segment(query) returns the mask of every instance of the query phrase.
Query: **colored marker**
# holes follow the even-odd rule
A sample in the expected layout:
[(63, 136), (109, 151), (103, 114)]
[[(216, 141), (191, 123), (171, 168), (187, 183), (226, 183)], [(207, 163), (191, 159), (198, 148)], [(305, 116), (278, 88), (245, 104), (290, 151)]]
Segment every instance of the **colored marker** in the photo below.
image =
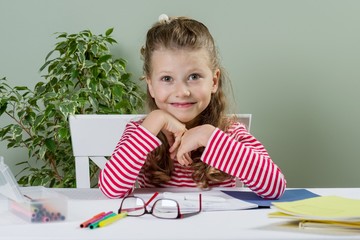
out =
[[(113, 211), (110, 211), (104, 214), (105, 215), (100, 216), (92, 221), (92, 222), (89, 223), (87, 227), (92, 228), (93, 228), (95, 223), (100, 222), (100, 220), (103, 220), (103, 218), (113, 213)], [(94, 224), (91, 226), (89, 225)]]
[(99, 227), (104, 227), (118, 220), (126, 217), (127, 216), (127, 212), (122, 212), (124, 213), (121, 213), (111, 217), (101, 221), (100, 220)]
[(94, 229), (98, 227), (99, 227), (99, 223), (104, 220), (116, 215), (117, 214), (113, 212), (109, 212), (111, 213), (107, 214), (104, 216), (99, 220), (90, 224), (89, 227), (90, 229)]
[(86, 227), (93, 222), (98, 220), (102, 218), (106, 213), (104, 212), (102, 212), (98, 214), (89, 219), (82, 223), (80, 225), (81, 228), (85, 228)]

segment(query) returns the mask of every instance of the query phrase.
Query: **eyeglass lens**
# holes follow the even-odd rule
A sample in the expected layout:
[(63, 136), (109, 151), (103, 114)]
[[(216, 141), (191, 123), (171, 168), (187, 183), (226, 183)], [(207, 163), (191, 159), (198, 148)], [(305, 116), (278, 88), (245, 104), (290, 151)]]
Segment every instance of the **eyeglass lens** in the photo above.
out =
[(145, 205), (144, 201), (140, 198), (136, 197), (128, 197), (123, 199), (121, 207), (121, 213), (126, 212), (128, 216), (140, 216), (144, 214), (146, 212)]
[(167, 199), (161, 199), (157, 201), (156, 201), (152, 209), (152, 214), (157, 217), (162, 218), (177, 218), (178, 216), (178, 205), (176, 201)]

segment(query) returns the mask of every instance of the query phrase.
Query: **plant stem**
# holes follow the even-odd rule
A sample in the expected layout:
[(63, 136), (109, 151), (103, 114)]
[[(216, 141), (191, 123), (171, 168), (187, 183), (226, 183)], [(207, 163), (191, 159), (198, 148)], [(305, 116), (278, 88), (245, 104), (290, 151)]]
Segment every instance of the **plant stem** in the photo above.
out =
[[(16, 119), (14, 115), (12, 115), (7, 111), (4, 112), (17, 123), (29, 136), (31, 138), (33, 137), (31, 133), (28, 128), (25, 127), (20, 120)], [(28, 149), (29, 147), (25, 142), (24, 144)]]
[(49, 159), (50, 166), (53, 171), (54, 171), (55, 175), (55, 177), (59, 182), (62, 181), (62, 178), (58, 171), (55, 161), (54, 157), (50, 154), (46, 153), (46, 158)]

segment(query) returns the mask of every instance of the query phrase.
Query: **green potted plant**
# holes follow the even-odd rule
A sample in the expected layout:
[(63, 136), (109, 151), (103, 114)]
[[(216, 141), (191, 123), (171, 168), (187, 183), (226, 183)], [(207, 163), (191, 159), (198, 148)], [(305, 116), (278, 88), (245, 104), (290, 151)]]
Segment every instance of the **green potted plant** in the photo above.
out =
[[(110, 52), (109, 46), (117, 42), (111, 36), (113, 28), (106, 30), (105, 35), (94, 35), (88, 29), (75, 34), (58, 33), (57, 38), (61, 40), (56, 44), (54, 49), (46, 56), (44, 64), (39, 71), (48, 70), (44, 77), (46, 81), (39, 81), (32, 90), (25, 86), (10, 87), (5, 78), (0, 79), (0, 117), (5, 114), (15, 122), (6, 126), (0, 126), (0, 139), (8, 142), (7, 148), (24, 147), (28, 149), (28, 157), (37, 160), (36, 167), (30, 165), (29, 160), (18, 163), (26, 174), (19, 179), (19, 183), (24, 186), (35, 185), (41, 185), (49, 187), (75, 187), (75, 171), (68, 120), (69, 114), (127, 114), (136, 113), (142, 109), (144, 92), (139, 86), (130, 79), (130, 75), (126, 69), (126, 61), (121, 58), (114, 58)], [(97, 167), (92, 165), (90, 171), (92, 179), (96, 178)]]

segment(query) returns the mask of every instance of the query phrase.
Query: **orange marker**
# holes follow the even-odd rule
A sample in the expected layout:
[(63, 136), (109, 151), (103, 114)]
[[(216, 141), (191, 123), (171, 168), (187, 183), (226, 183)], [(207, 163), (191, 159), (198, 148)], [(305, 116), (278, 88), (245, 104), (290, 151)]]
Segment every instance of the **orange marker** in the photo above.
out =
[(80, 224), (80, 227), (83, 228), (87, 227), (87, 226), (93, 222), (94, 222), (100, 219), (107, 213), (104, 212), (102, 212), (96, 215), (84, 222)]

